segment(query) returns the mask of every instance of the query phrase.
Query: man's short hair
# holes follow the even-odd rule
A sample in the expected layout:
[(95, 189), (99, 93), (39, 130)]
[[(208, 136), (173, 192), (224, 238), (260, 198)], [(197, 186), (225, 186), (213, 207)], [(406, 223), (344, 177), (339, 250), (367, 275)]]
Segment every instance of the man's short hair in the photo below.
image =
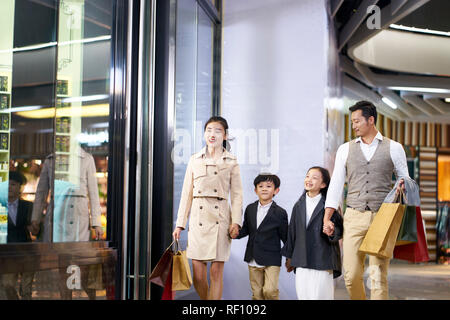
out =
[(21, 173), (17, 171), (10, 171), (9, 174), (9, 180), (12, 180), (20, 184), (21, 185), (25, 185), (27, 182), (27, 180), (25, 176)]
[(377, 112), (376, 108), (371, 102), (367, 101), (360, 101), (355, 104), (348, 109), (352, 112), (358, 111), (356, 110), (361, 110), (362, 112), (363, 117), (368, 121), (369, 117), (372, 116), (374, 117), (374, 123), (376, 126), (377, 120)]
[(254, 179), (254, 183), (255, 189), (259, 183), (268, 181), (274, 183), (275, 189), (278, 189), (280, 186), (280, 181), (279, 177), (273, 174), (269, 173), (261, 173)]

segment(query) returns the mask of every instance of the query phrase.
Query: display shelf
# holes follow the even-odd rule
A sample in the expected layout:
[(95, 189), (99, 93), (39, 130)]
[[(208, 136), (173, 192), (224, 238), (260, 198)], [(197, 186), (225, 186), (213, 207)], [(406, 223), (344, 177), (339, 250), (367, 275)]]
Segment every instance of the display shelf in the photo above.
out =
[(437, 148), (433, 147), (421, 147), (419, 149), (419, 185), (420, 191), (421, 209), (423, 213), (423, 219), (425, 219), (427, 244), (429, 253), (430, 259), (434, 260), (436, 256), (436, 228), (437, 196), (438, 187), (437, 178), (438, 178), (437, 171)]

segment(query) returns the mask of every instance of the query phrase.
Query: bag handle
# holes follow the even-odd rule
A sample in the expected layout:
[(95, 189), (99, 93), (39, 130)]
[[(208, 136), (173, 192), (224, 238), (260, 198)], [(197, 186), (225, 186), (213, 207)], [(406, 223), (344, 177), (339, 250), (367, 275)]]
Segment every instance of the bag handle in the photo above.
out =
[(406, 197), (403, 190), (399, 191), (401, 192), (396, 193), (395, 200), (394, 198), (394, 203), (406, 204)]

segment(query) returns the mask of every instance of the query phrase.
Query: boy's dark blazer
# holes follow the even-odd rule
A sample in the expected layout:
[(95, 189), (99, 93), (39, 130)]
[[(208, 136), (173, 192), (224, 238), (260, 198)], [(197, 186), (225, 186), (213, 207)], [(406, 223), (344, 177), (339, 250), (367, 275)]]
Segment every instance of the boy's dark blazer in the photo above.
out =
[(265, 217), (257, 229), (257, 212), (259, 200), (247, 206), (245, 212), (243, 225), (237, 238), (239, 239), (248, 235), (249, 237), (247, 244), (244, 261), (249, 262), (254, 258), (256, 263), (263, 266), (281, 266), (281, 246), (280, 239), (284, 244), (287, 240), (288, 224), (288, 217), (287, 212), (273, 201)]
[(33, 203), (28, 201), (19, 199), (17, 210), (16, 224), (13, 223), (9, 215), (8, 216), (8, 228), (7, 241), (8, 243), (19, 242), (29, 242), (31, 241), (27, 227), (31, 222), (31, 218)]

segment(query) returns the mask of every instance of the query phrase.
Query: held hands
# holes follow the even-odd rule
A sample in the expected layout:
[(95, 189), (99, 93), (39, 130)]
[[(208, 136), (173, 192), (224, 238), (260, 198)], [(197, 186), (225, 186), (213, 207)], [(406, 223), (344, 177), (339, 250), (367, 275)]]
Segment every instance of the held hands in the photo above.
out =
[(240, 229), (238, 224), (234, 223), (229, 226), (229, 235), (232, 239), (236, 239), (239, 234)]
[(288, 273), (292, 272), (295, 268), (292, 266), (291, 265), (291, 259), (289, 258), (287, 258), (285, 264), (286, 269)]
[(40, 226), (38, 221), (34, 220), (32, 220), (30, 225), (27, 226), (28, 231), (34, 236), (38, 234), (40, 230)]
[(323, 224), (323, 233), (324, 233), (328, 236), (332, 236), (334, 232), (334, 223), (332, 221), (324, 219)]

